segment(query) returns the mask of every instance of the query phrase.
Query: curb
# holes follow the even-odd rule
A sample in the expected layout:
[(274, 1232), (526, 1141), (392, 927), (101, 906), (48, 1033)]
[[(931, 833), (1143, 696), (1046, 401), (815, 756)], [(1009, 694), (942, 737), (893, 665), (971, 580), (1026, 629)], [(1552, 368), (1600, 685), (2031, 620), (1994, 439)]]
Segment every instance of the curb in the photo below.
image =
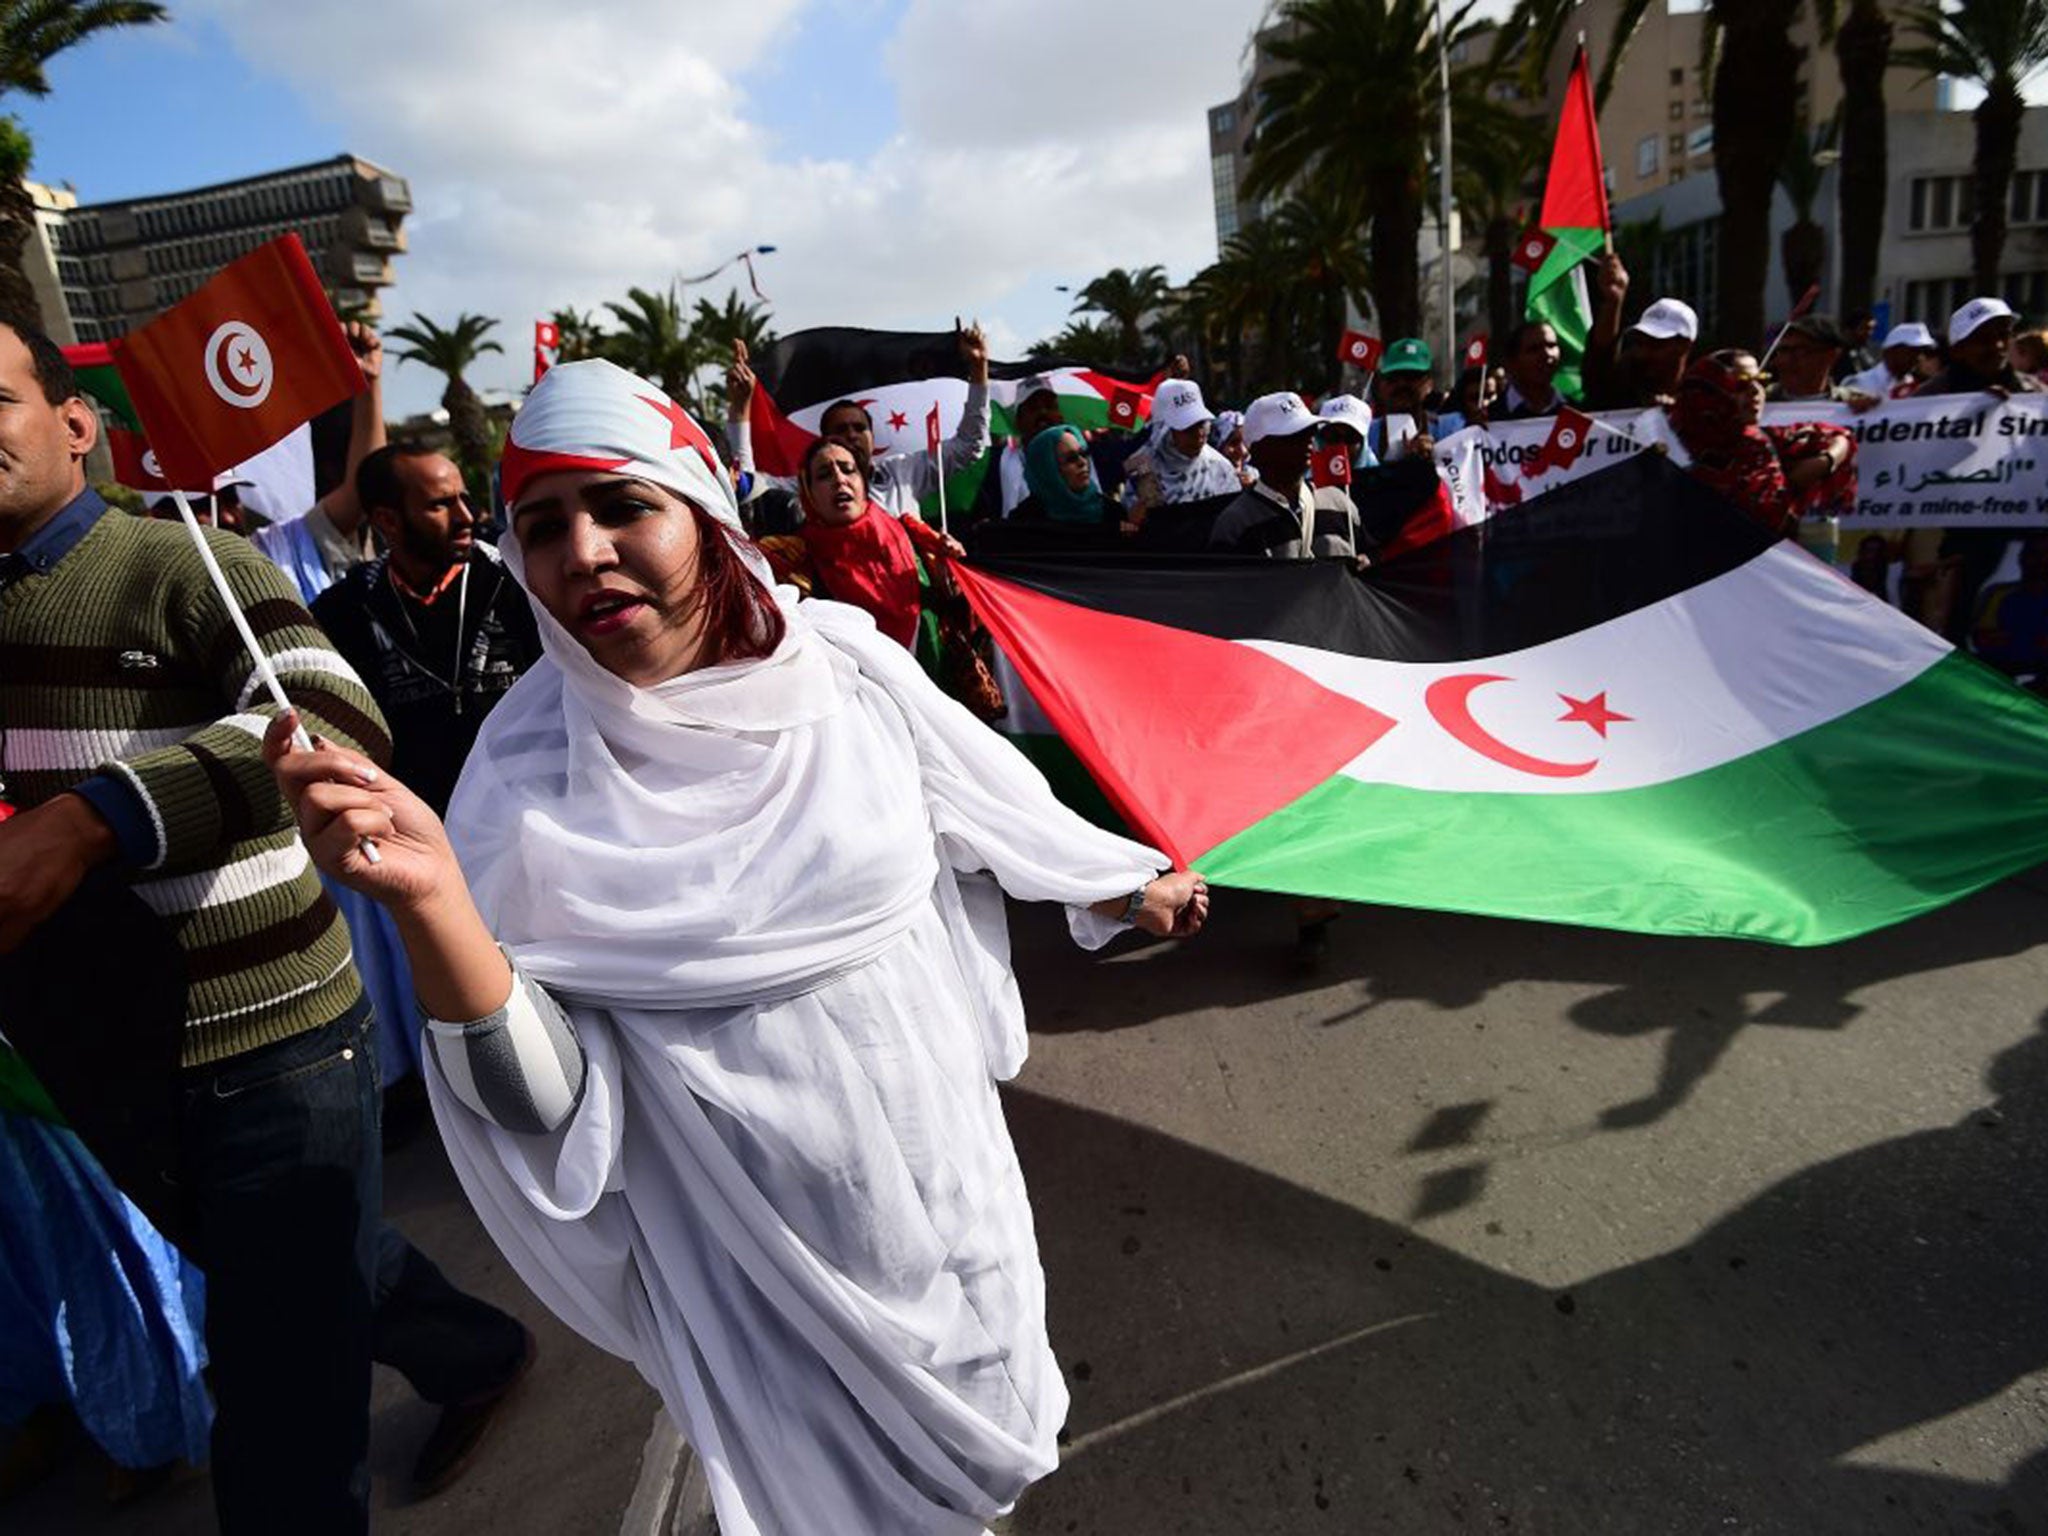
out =
[(656, 1411), (641, 1458), (640, 1471), (620, 1526), (620, 1536), (716, 1536), (717, 1526), (706, 1476), (696, 1456), (663, 1409)]

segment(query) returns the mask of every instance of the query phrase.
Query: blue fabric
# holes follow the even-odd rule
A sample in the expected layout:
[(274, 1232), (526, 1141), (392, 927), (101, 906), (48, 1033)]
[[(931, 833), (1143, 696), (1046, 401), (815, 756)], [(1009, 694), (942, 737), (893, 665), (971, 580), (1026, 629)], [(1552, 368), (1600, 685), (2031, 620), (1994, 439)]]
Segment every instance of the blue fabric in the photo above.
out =
[(155, 864), (163, 852), (155, 828), (134, 784), (117, 774), (100, 772), (73, 786), (72, 791), (88, 801), (115, 832), (121, 862), (131, 869), (142, 869)]
[(0, 1111), (0, 1424), (15, 1424), (44, 1403), (69, 1403), (91, 1436), (120, 1464), (141, 1470), (179, 1460), (205, 1462), (213, 1412), (200, 1373), (207, 1360), (203, 1339), (204, 1284), (201, 1276), (113, 1185), (73, 1132), (31, 1117)]
[(46, 574), (67, 555), (107, 511), (107, 503), (88, 486), (14, 552), (37, 573)]
[(420, 1069), (422, 1024), (406, 953), (388, 911), (375, 901), (322, 875), (323, 882), (344, 917), (350, 933), (354, 960), (374, 1009), (382, 1085), (387, 1085)]
[(298, 587), (303, 602), (308, 605), (332, 584), (317, 542), (302, 516), (258, 530), (250, 539), (250, 543), (287, 573)]

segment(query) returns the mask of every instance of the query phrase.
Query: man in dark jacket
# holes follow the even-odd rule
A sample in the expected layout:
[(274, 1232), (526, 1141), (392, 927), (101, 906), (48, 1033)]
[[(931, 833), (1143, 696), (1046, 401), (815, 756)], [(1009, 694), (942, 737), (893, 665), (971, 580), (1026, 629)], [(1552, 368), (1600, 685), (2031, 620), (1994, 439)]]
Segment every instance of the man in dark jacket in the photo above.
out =
[(356, 568), (316, 600), (312, 611), (377, 701), (392, 730), (394, 773), (442, 815), (484, 718), (542, 652), (531, 606), (493, 548), (476, 538), (478, 516), (457, 466), (438, 451), (396, 443), (373, 452), (357, 468), (356, 494), (388, 548), (385, 554)]

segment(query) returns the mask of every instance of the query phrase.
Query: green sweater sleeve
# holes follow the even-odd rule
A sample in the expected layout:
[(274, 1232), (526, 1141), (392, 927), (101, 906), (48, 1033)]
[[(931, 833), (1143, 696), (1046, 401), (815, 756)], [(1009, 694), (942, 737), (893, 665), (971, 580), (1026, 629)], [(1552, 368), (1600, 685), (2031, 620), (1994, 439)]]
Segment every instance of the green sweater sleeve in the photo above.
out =
[[(181, 559), (165, 561), (176, 652), (217, 690), (221, 716), (181, 741), (102, 766), (130, 784), (144, 805), (156, 836), (158, 855), (149, 869), (199, 867), (217, 861), (225, 848), (246, 840), (274, 835), (294, 826), (290, 810), (261, 756), (262, 735), (278, 713), (197, 554), (187, 546)], [(286, 574), (238, 537), (209, 531), (208, 540), (252, 629), (308, 731), (388, 765), (391, 747), (387, 726), (370, 694), (307, 611)]]

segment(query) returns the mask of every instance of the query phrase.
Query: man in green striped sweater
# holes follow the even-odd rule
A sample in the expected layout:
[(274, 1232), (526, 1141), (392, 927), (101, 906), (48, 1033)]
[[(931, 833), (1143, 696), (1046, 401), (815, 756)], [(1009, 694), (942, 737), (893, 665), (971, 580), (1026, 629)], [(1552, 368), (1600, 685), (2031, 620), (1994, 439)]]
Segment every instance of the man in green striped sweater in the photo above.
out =
[[(100, 866), (113, 865), (178, 937), (187, 965), (185, 1024), (177, 1096), (176, 1236), (209, 1276), (208, 1337), (219, 1409), (213, 1440), (215, 1496), (224, 1532), (361, 1532), (367, 1525), (367, 1413), (372, 1340), (444, 1414), (457, 1443), (478, 1426), (461, 1401), (516, 1378), (530, 1347), (517, 1323), (454, 1290), (393, 1234), (381, 1233), (383, 1272), (407, 1277), (404, 1305), (372, 1311), (380, 1267), (380, 1185), (374, 1033), (344, 926), (312, 867), (259, 748), (273, 709), (183, 527), (110, 513), (82, 475), (99, 426), (49, 339), (0, 326), (0, 803), (0, 954), (16, 948)], [(391, 745), (377, 706), (304, 609), (285, 575), (239, 539), (209, 534), (229, 584), (309, 729), (386, 762)]]

